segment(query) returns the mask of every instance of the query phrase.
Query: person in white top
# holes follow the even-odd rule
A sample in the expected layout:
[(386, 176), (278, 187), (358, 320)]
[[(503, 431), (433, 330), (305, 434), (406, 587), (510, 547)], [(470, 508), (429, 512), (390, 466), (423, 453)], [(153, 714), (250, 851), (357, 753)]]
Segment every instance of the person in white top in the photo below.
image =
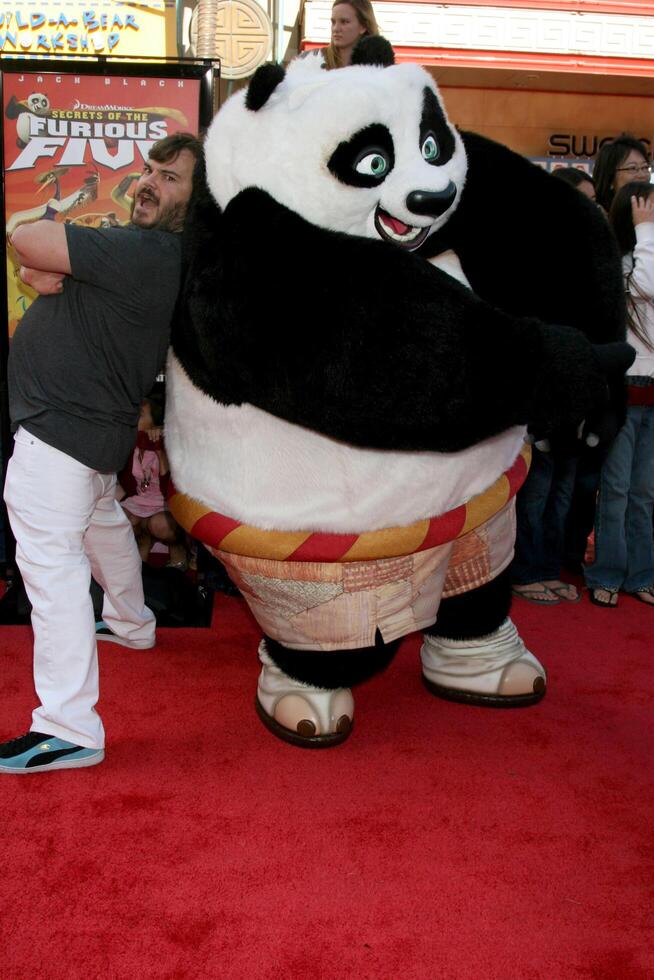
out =
[(654, 606), (654, 541), (652, 527), (654, 504), (654, 185), (640, 181), (632, 181), (617, 191), (608, 217), (617, 238), (622, 256), (628, 309), (628, 341), (636, 350), (637, 356), (627, 375), (627, 406), (625, 423), (615, 439), (602, 469), (595, 528), (595, 560), (586, 570), (586, 582), (590, 590), (591, 601), (606, 608), (617, 606), (619, 590), (628, 593), (646, 604)]

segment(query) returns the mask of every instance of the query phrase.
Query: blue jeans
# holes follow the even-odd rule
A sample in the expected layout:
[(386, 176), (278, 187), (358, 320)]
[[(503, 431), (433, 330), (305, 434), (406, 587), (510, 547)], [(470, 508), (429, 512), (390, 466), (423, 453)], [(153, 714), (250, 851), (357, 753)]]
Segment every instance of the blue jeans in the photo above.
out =
[(517, 526), (515, 556), (510, 569), (511, 580), (515, 584), (528, 584), (559, 579), (564, 549), (565, 524), (572, 497), (577, 463), (576, 458), (558, 458), (548, 453), (544, 453), (534, 447), (531, 466), (527, 479), (517, 495)]
[(628, 593), (654, 585), (654, 541), (652, 527), (654, 504), (654, 408), (649, 406), (629, 406), (625, 423), (616, 437), (602, 469), (595, 525), (595, 562), (585, 570), (586, 584), (592, 588), (622, 589)]

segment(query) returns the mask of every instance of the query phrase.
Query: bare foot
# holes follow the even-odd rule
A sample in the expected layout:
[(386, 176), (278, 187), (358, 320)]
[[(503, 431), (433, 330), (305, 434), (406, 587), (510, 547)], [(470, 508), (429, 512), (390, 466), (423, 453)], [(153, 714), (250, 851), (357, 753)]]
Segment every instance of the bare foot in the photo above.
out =
[(654, 605), (654, 586), (651, 586), (646, 589), (638, 590), (630, 595), (648, 605)]

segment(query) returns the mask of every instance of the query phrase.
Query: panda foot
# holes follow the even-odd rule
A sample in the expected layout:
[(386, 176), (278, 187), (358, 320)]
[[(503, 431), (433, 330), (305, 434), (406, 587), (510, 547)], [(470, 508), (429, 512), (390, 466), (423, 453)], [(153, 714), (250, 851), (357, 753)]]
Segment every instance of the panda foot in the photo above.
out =
[(329, 748), (346, 741), (353, 727), (354, 700), (348, 688), (327, 689), (315, 687), (288, 676), (271, 660), (263, 640), (259, 646), (259, 657), (262, 667), (258, 682), (255, 707), (262, 722), (275, 736), (294, 745), (306, 748)]
[(511, 620), (507, 619), (497, 630), (487, 636), (466, 640), (456, 640), (425, 634), (421, 654), (424, 684), (431, 693), (444, 699), (482, 706), (497, 707), (520, 707), (535, 704), (544, 697), (546, 690), (546, 672), (537, 659), (528, 651)]

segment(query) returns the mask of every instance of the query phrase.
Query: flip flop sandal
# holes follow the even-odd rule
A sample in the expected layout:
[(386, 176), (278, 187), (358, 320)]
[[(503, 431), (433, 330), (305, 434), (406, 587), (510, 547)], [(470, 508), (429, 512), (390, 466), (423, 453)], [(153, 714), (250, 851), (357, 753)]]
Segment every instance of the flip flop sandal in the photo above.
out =
[[(528, 602), (541, 605), (552, 606), (561, 602), (561, 597), (552, 589), (542, 585), (536, 587), (530, 586), (512, 586), (512, 593), (513, 595)], [(542, 596), (545, 598), (537, 598), (537, 596)]]
[[(611, 589), (604, 587), (598, 587), (589, 590), (589, 597), (591, 602), (597, 606), (604, 608), (612, 609), (617, 608), (618, 602), (618, 590)], [(598, 593), (604, 593), (609, 597), (606, 599), (599, 598)]]
[[(547, 586), (547, 588), (565, 602), (572, 603), (572, 604), (577, 603), (581, 600), (581, 591), (571, 584), (565, 583), (559, 586)], [(574, 589), (576, 593), (572, 597), (568, 594), (570, 589)]]
[[(639, 589), (634, 592), (630, 593), (632, 597), (649, 606), (654, 606), (654, 585), (649, 587)], [(647, 595), (650, 597), (651, 601), (643, 597)]]

